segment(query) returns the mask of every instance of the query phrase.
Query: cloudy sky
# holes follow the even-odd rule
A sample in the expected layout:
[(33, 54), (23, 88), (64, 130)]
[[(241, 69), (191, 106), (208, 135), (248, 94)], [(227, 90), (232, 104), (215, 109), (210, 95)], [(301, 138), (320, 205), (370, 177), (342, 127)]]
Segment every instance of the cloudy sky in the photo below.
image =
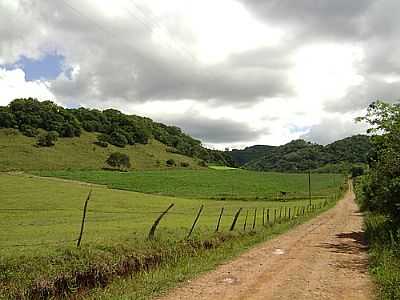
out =
[(400, 17), (400, 1), (392, 0), (144, 0), (0, 0), (0, 105), (5, 105), (17, 97), (36, 97), (43, 100), (49, 99), (67, 107), (116, 108), (126, 113), (144, 115), (165, 123), (177, 125), (209, 146), (218, 148), (231, 147), (238, 148), (254, 144), (282, 144), (298, 137), (323, 144), (366, 130), (362, 124), (354, 124), (354, 117), (359, 116), (371, 101), (378, 99), (394, 102), (400, 98)]

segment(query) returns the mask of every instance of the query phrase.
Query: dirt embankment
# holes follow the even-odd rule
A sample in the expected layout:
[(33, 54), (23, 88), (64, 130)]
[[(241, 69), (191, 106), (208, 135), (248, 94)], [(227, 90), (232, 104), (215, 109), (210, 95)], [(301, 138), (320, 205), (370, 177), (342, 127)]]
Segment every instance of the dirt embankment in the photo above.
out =
[(362, 225), (362, 218), (354, 201), (354, 195), (350, 190), (336, 207), (322, 214), (316, 218), (273, 240), (266, 242), (242, 255), (233, 261), (219, 266), (215, 271), (202, 275), (197, 279), (173, 290), (162, 299), (264, 299), (343, 299), (347, 300), (356, 299), (373, 299), (373, 285), (368, 275), (367, 269), (368, 265), (367, 247), (363, 238)]

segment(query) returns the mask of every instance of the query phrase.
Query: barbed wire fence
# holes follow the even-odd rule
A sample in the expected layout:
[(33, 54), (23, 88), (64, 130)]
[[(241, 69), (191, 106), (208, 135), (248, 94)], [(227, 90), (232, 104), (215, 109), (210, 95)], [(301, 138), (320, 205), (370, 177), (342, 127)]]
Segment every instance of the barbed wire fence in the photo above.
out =
[[(239, 231), (246, 232), (248, 231), (253, 232), (259, 229), (271, 228), (278, 224), (290, 222), (300, 217), (304, 217), (323, 209), (330, 203), (337, 200), (339, 193), (335, 193), (329, 196), (315, 198), (317, 201), (311, 205), (307, 204), (303, 204), (291, 205), (290, 201), (280, 200), (282, 205), (267, 207), (264, 205), (254, 205), (242, 207), (224, 206), (217, 207), (210, 205), (202, 204), (197, 207), (181, 207), (172, 203), (165, 207), (153, 207), (149, 209), (142, 208), (110, 209), (104, 209), (90, 208), (90, 203), (92, 195), (92, 191), (90, 190), (81, 208), (53, 208), (49, 209), (31, 208), (0, 208), (0, 214), (13, 212), (17, 214), (27, 212), (61, 212), (59, 211), (81, 213), (81, 218), (80, 227), (77, 223), (77, 234), (76, 238), (57, 241), (45, 241), (34, 243), (21, 243), (2, 245), (3, 248), (15, 248), (49, 246), (70, 246), (74, 244), (78, 247), (85, 241), (85, 233), (86, 235), (85, 225), (91, 222), (93, 217), (103, 215), (116, 217), (108, 221), (113, 221), (134, 220), (133, 216), (147, 216), (150, 221), (152, 217), (154, 221), (149, 223), (148, 233), (145, 235), (147, 240), (154, 240), (156, 237), (157, 230), (164, 219), (168, 218), (170, 220), (179, 217), (185, 217), (185, 221), (193, 220), (186, 229), (187, 233), (184, 239), (190, 239), (198, 226), (211, 230), (215, 233)], [(51, 225), (57, 225), (72, 224), (69, 221), (52, 222)], [(26, 227), (31, 227), (36, 225), (28, 224), (20, 224), (17, 226)], [(238, 226), (241, 217), (242, 226)], [(206, 218), (208, 222), (202, 222)], [(261, 201), (253, 203), (263, 203)], [(212, 217), (214, 221), (210, 221)]]

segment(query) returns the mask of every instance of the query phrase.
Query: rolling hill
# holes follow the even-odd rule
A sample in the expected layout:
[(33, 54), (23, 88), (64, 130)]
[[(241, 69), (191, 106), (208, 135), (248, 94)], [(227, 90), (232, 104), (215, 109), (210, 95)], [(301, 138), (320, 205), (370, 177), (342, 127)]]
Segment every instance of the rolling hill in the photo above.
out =
[(60, 106), (50, 101), (39, 101), (35, 99), (29, 98), (15, 100), (5, 107), (0, 107), (0, 171), (11, 170), (47, 170), (70, 169), (99, 169), (105, 167), (105, 161), (112, 152), (120, 152), (128, 155), (131, 161), (132, 169), (151, 169), (168, 168), (166, 161), (170, 162), (169, 167), (196, 168), (204, 167), (209, 163), (224, 165), (231, 165), (230, 157), (223, 152), (204, 148), (199, 141), (182, 132), (180, 128), (155, 122), (151, 119), (134, 115), (127, 115), (113, 109), (101, 110), (83, 108), (69, 109)]
[(280, 146), (269, 146), (259, 145), (246, 148), (242, 150), (235, 150), (224, 152), (230, 156), (236, 165), (250, 170), (267, 171), (288, 171), (292, 172), (303, 171), (311, 169), (329, 172), (344, 171), (354, 164), (363, 164), (367, 163), (367, 158), (371, 148), (371, 143), (369, 137), (365, 135), (356, 135), (332, 143), (325, 146), (300, 140), (295, 140)]

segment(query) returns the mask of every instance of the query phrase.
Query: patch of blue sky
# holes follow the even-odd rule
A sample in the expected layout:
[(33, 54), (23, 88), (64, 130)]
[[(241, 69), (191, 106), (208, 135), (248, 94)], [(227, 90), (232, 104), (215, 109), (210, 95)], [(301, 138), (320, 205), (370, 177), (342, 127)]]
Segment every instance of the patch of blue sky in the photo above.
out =
[(9, 65), (2, 66), (9, 70), (20, 68), (25, 72), (25, 76), (27, 81), (41, 80), (52, 80), (56, 78), (64, 71), (67, 77), (71, 75), (71, 71), (65, 68), (65, 56), (54, 53), (52, 54), (47, 54), (37, 60), (21, 56), (19, 60), (13, 64)]

